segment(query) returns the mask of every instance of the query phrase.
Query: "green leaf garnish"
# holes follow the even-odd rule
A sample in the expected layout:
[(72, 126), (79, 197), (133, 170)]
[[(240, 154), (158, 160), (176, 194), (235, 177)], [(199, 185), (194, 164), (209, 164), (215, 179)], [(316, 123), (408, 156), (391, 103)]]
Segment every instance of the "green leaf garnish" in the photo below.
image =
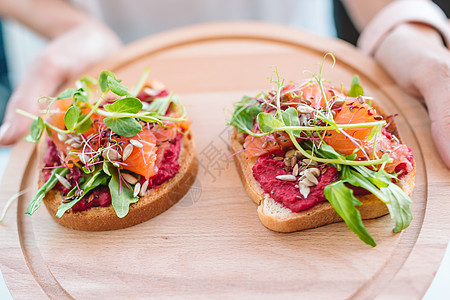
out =
[(362, 96), (364, 95), (364, 91), (362, 86), (360, 84), (360, 80), (358, 76), (356, 75), (354, 75), (351, 85), (349, 92), (348, 90), (348, 95), (351, 97), (355, 97)]
[(43, 133), (44, 129), (45, 128), (43, 119), (40, 117), (36, 117), (31, 124), (30, 129), (30, 135), (29, 135), (24, 139), (30, 142), (37, 143), (40, 139)]
[(83, 133), (89, 130), (92, 124), (92, 120), (89, 118), (85, 118), (88, 116), (84, 114), (81, 114), (78, 118), (77, 125), (77, 129), (76, 127), (75, 133)]
[(71, 105), (67, 111), (66, 112), (64, 117), (64, 121), (67, 129), (71, 131), (74, 130), (78, 120), (80, 112), (77, 106)]
[(53, 170), (50, 177), (39, 189), (29, 204), (26, 214), (31, 215), (39, 208), (43, 198), (44, 198), (47, 192), (49, 191), (57, 184), (58, 180), (55, 174), (57, 174), (61, 176), (65, 176), (68, 173), (69, 169), (64, 167), (60, 167)]
[(139, 133), (142, 129), (142, 126), (133, 118), (131, 117), (117, 118), (110, 117), (112, 118), (105, 118), (104, 121), (105, 125), (109, 127), (115, 133), (122, 136), (126, 137), (130, 137), (134, 136)]
[(143, 106), (142, 102), (139, 99), (131, 97), (126, 97), (128, 98), (123, 98), (118, 100), (111, 104), (104, 105), (104, 109), (109, 112), (124, 113), (129, 113), (133, 114), (137, 113), (141, 111)]
[(361, 216), (358, 210), (355, 206), (361, 206), (361, 202), (353, 196), (353, 192), (350, 188), (346, 187), (343, 181), (337, 181), (325, 187), (324, 194), (326, 198), (330, 203), (341, 218), (342, 218), (349, 228), (351, 230), (365, 243), (374, 247), (376, 243), (372, 237), (368, 232), (364, 226), (362, 222)]
[(266, 133), (270, 133), (276, 131), (276, 130), (284, 125), (284, 122), (268, 113), (262, 112), (258, 114), (257, 119), (258, 124), (261, 131)]
[(120, 184), (119, 177), (117, 171), (113, 169), (111, 172), (112, 176), (109, 185), (110, 192), (112, 201), (112, 205), (118, 217), (121, 218), (125, 217), (128, 213), (130, 204), (137, 202), (138, 197), (133, 197), (133, 191), (126, 187), (124, 183)]
[(235, 110), (229, 124), (230, 125), (237, 127), (238, 131), (247, 133), (251, 132), (253, 126), (253, 122), (255, 118), (261, 111), (261, 104), (256, 101), (256, 100), (246, 96), (244, 96), (241, 101), (234, 104)]

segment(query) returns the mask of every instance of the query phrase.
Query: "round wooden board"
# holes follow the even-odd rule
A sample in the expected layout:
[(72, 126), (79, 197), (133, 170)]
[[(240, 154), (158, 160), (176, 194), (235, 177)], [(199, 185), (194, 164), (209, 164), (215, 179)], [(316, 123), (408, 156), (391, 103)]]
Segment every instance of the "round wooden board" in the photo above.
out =
[[(201, 167), (195, 184), (181, 202), (163, 214), (143, 224), (126, 229), (108, 232), (83, 232), (67, 229), (55, 223), (44, 208), (31, 217), (23, 215), (32, 193), (22, 197), (14, 204), (0, 230), (2, 237), (0, 263), (5, 280), (14, 298), (46, 297), (55, 298), (222, 298), (226, 297), (255, 298), (305, 298), (318, 299), (371, 298), (420, 299), (430, 285), (448, 243), (450, 222), (446, 217), (449, 211), (450, 179), (449, 173), (438, 156), (431, 140), (427, 115), (420, 103), (401, 92), (392, 81), (372, 60), (341, 41), (316, 37), (287, 27), (257, 23), (227, 23), (196, 26), (169, 32), (142, 40), (127, 47), (119, 54), (87, 72), (94, 77), (103, 69), (111, 70), (128, 85), (134, 84), (146, 66), (151, 67), (151, 78), (164, 82), (169, 89), (179, 94), (191, 118)], [(226, 127), (226, 108), (231, 109), (231, 103), (239, 100), (242, 95), (252, 95), (272, 87), (268, 80), (275, 66), (286, 81), (304, 79), (303, 70), (317, 71), (325, 52), (334, 52), (337, 62), (332, 70), (330, 61), (325, 64), (323, 75), (337, 86), (342, 83), (348, 87), (354, 74), (359, 74), (366, 93), (375, 97), (388, 112), (401, 114), (396, 120), (402, 140), (413, 149), (417, 164), (416, 188), (412, 196), (414, 220), (410, 227), (400, 234), (392, 234), (393, 224), (389, 216), (364, 222), (378, 244), (374, 249), (365, 245), (342, 223), (289, 234), (274, 233), (262, 226), (257, 216), (256, 207), (244, 191), (228, 149), (230, 129)], [(16, 145), (2, 182), (1, 207), (12, 194), (22, 189), (36, 186), (36, 154), (32, 146), (23, 142)]]

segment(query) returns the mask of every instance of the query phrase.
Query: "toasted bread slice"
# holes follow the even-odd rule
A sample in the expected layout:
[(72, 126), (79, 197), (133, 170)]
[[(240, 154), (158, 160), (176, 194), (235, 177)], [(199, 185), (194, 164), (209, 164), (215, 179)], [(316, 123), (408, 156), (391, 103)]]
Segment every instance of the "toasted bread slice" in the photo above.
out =
[[(51, 216), (60, 224), (67, 227), (79, 230), (92, 231), (100, 231), (120, 229), (132, 226), (148, 220), (160, 214), (168, 209), (182, 198), (188, 191), (195, 179), (198, 169), (198, 163), (192, 137), (190, 131), (182, 138), (182, 146), (178, 160), (181, 166), (177, 174), (172, 178), (166, 181), (156, 188), (150, 190), (135, 203), (130, 205), (128, 214), (122, 218), (117, 217), (116, 213), (112, 205), (105, 207), (93, 207), (85, 211), (77, 212), (68, 211), (60, 218), (56, 217), (57, 210), (63, 199), (63, 195), (60, 191), (52, 190), (47, 193), (44, 199), (44, 202)], [(40, 186), (45, 182), (41, 172), (39, 183)]]
[[(244, 186), (249, 196), (258, 206), (258, 214), (263, 225), (272, 230), (279, 232), (292, 232), (321, 226), (342, 221), (329, 202), (325, 202), (318, 204), (307, 210), (295, 213), (274, 200), (264, 193), (259, 184), (253, 176), (252, 168), (258, 158), (249, 158), (243, 150), (243, 136), (235, 130), (231, 137), (231, 149), (232, 153), (238, 153), (234, 157), (235, 164)], [(358, 208), (363, 219), (370, 219), (379, 217), (388, 214), (389, 212), (385, 204), (373, 195), (371, 194), (362, 196), (355, 196), (361, 201), (362, 205)], [(414, 165), (413, 171), (407, 174), (398, 184), (409, 196), (415, 187), (414, 180), (416, 170)]]

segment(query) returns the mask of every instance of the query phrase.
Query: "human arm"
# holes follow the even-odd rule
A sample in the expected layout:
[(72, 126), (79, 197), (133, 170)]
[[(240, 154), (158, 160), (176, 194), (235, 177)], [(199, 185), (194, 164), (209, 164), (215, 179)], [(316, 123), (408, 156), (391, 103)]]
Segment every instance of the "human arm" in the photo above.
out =
[(20, 0), (16, 1), (0, 0), (0, 15), (16, 20), (24, 24), (41, 35), (50, 39), (48, 46), (32, 62), (9, 100), (4, 122), (0, 128), (0, 145), (12, 144), (27, 133), (30, 123), (29, 119), (15, 113), (18, 108), (36, 113), (39, 109), (37, 99), (43, 95), (54, 95), (57, 91), (69, 78), (73, 77), (92, 65), (102, 60), (121, 47), (122, 44), (115, 34), (106, 26), (65, 1), (57, 0)]
[[(450, 168), (450, 80), (450, 52), (445, 46), (439, 33), (434, 27), (421, 23), (408, 22), (399, 25), (389, 31), (375, 49), (373, 56), (404, 90), (417, 97), (423, 98), (427, 107), (432, 124), (431, 130), (435, 144), (445, 164)], [(362, 31), (368, 24), (383, 7), (376, 1), (366, 1), (344, 0), (346, 7), (357, 28)]]

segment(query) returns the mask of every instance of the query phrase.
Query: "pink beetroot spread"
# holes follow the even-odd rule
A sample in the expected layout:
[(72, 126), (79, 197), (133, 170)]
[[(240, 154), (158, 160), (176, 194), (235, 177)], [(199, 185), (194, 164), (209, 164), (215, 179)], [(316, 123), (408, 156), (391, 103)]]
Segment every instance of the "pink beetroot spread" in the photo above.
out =
[[(149, 185), (147, 189), (156, 188), (164, 182), (176, 175), (180, 167), (178, 159), (181, 148), (181, 142), (183, 135), (179, 132), (171, 144), (165, 151), (163, 159), (156, 175), (149, 179)], [(100, 186), (91, 191), (75, 204), (72, 208), (74, 212), (87, 210), (92, 207), (108, 207), (111, 203), (111, 197), (109, 189), (107, 186)], [(57, 148), (51, 139), (49, 139), (47, 151), (44, 157), (44, 163), (45, 167), (53, 167), (62, 165)], [(78, 183), (82, 175), (80, 169), (76, 167), (70, 169), (66, 177), (73, 187), (77, 182)], [(65, 195), (70, 191), (59, 182), (55, 185), (54, 189), (60, 191)], [(44, 173), (44, 180), (47, 181), (52, 173), (47, 169)], [(141, 177), (141, 183), (145, 181), (145, 177)]]
[(310, 208), (319, 203), (326, 201), (326, 199), (323, 192), (325, 187), (338, 179), (338, 172), (335, 167), (329, 166), (323, 167), (327, 170), (317, 178), (319, 182), (316, 186), (310, 187), (310, 193), (306, 199), (300, 194), (299, 189), (294, 186), (298, 183), (297, 182), (285, 181), (277, 179), (275, 176), (293, 174), (285, 170), (285, 162), (273, 159), (271, 154), (260, 156), (256, 164), (252, 168), (254, 178), (259, 182), (261, 187), (265, 193), (269, 194), (272, 199), (293, 211), (294, 212), (299, 212)]

